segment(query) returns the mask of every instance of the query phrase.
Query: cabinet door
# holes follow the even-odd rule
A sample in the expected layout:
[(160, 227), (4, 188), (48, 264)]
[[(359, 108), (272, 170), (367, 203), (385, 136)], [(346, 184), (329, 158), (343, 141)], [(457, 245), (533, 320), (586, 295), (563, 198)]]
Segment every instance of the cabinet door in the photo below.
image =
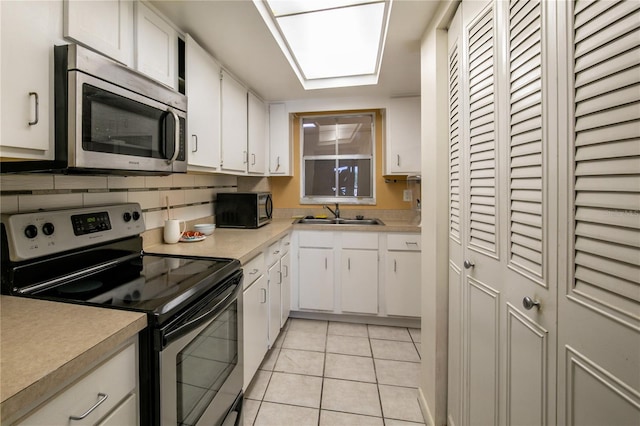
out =
[(134, 426), (139, 424), (138, 407), (138, 401), (135, 393), (128, 396), (124, 401), (103, 419), (98, 424), (98, 426)]
[(228, 74), (222, 71), (221, 94), (222, 123), (221, 156), (221, 167), (223, 171), (238, 172), (247, 172), (247, 92), (245, 88)]
[(266, 159), (268, 143), (267, 118), (268, 115), (266, 105), (252, 93), (248, 93), (248, 149), (249, 153), (248, 166), (249, 173), (265, 174), (266, 170)]
[(133, 66), (133, 0), (99, 0), (95, 1), (77, 0), (65, 0), (64, 36), (91, 48), (128, 66)]
[(270, 104), (269, 109), (269, 173), (272, 175), (279, 175), (292, 176), (292, 170), (290, 161), (292, 149), (290, 140), (289, 125), (289, 118), (285, 104), (280, 103), (278, 104)]
[(421, 293), (420, 288), (421, 282), (420, 275), (420, 252), (395, 252), (389, 251), (387, 257), (385, 280), (385, 292), (386, 314), (393, 315), (418, 317), (421, 315), (420, 310), (420, 301)]
[(373, 250), (342, 250), (341, 254), (341, 291), (342, 311), (346, 312), (378, 314), (378, 252)]
[(136, 32), (135, 36), (136, 42), (136, 68), (152, 78), (172, 88), (177, 90), (177, 47), (178, 39), (177, 34), (171, 25), (141, 2), (136, 2)]
[(315, 248), (299, 248), (299, 307), (302, 309), (309, 309), (334, 311), (334, 287), (333, 264), (333, 249)]
[(279, 333), (281, 326), (281, 293), (282, 275), (280, 269), (280, 262), (279, 260), (268, 269), (268, 291), (269, 301), (268, 336), (269, 348), (273, 345)]
[(62, 7), (60, 3), (44, 1), (24, 2), (4, 1), (0, 3), (1, 15), (1, 73), (0, 84), (1, 96), (0, 157), (48, 160), (54, 159), (53, 140), (53, 45), (62, 41)]
[(262, 274), (248, 289), (244, 291), (243, 298), (243, 320), (244, 384), (243, 389), (246, 390), (252, 379), (255, 373), (258, 369), (267, 351), (268, 339), (268, 315), (267, 276)]
[(289, 251), (282, 256), (280, 263), (282, 276), (281, 293), (281, 319), (280, 326), (282, 327), (288, 318), (291, 310), (291, 277), (290, 273), (291, 261), (291, 257)]
[(420, 174), (421, 168), (421, 160), (420, 153), (421, 149), (420, 108), (420, 97), (406, 97), (402, 98), (392, 98), (387, 113), (387, 121), (389, 129), (389, 137), (386, 143), (386, 170), (387, 174)]
[(220, 167), (220, 69), (209, 54), (201, 47), (196, 42), (191, 36), (187, 34), (186, 39), (186, 93), (189, 102), (188, 129), (188, 162), (190, 166), (198, 166), (215, 169)]

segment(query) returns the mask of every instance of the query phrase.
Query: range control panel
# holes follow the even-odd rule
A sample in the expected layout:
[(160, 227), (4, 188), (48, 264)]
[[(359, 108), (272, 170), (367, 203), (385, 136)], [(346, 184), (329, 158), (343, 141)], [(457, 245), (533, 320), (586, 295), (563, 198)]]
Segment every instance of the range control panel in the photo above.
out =
[(60, 210), (42, 211), (2, 215), (2, 223), (5, 229), (9, 250), (9, 256), (12, 261), (19, 261), (31, 259), (119, 239), (137, 235), (145, 231), (145, 226), (140, 205), (136, 203), (123, 204)]

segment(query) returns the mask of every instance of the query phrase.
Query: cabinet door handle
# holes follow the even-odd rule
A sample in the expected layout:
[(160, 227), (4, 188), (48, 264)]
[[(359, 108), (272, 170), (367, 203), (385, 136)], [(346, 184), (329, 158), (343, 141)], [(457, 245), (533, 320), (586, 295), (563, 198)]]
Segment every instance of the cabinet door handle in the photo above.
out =
[(348, 258), (348, 270), (350, 270), (350, 258)]
[(280, 271), (278, 271), (279, 275), (279, 280), (278, 284), (281, 285), (283, 281), (283, 273)]
[(280, 167), (280, 156), (277, 156), (276, 167), (275, 171), (277, 171)]
[(249, 163), (248, 162), (248, 153), (247, 151), (243, 151), (243, 164)]
[(326, 256), (325, 259), (325, 270), (328, 269), (328, 261)]
[(287, 265), (284, 265), (283, 267), (285, 272), (284, 273), (284, 277), (288, 277), (289, 275), (289, 269)]
[(37, 92), (29, 92), (29, 96), (34, 96), (35, 98), (35, 103), (34, 107), (35, 111), (35, 118), (33, 121), (29, 121), (28, 124), (29, 126), (38, 124), (39, 120), (39, 96)]
[(98, 393), (99, 400), (83, 414), (79, 416), (70, 416), (69, 419), (73, 421), (82, 420), (88, 416), (100, 405), (108, 398), (108, 395), (104, 393)]
[(255, 165), (256, 163), (256, 156), (255, 154), (251, 154), (252, 158), (252, 163), (250, 164)]
[(401, 155), (397, 154), (397, 166), (400, 166), (400, 156)]
[(264, 304), (265, 303), (267, 302), (267, 290), (265, 288), (261, 288), (261, 293), (263, 297), (263, 299), (260, 303)]
[(397, 272), (397, 261), (398, 260), (394, 259), (394, 272)]
[(195, 143), (194, 148), (193, 150), (192, 148), (192, 152), (197, 152), (198, 148), (198, 138), (196, 134), (194, 134), (192, 135)]

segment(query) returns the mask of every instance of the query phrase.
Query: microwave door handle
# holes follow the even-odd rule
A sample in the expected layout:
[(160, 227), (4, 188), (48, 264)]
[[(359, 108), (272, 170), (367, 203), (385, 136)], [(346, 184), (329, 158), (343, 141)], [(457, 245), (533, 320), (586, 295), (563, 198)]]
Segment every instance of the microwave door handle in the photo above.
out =
[(180, 124), (178, 115), (170, 108), (166, 111), (173, 116), (174, 120), (175, 127), (174, 144), (174, 150), (173, 154), (171, 158), (167, 160), (167, 164), (172, 164), (177, 158), (179, 154), (179, 146), (180, 128)]
[(272, 196), (270, 195), (267, 196), (266, 205), (266, 210), (267, 216), (269, 219), (272, 218), (273, 205)]

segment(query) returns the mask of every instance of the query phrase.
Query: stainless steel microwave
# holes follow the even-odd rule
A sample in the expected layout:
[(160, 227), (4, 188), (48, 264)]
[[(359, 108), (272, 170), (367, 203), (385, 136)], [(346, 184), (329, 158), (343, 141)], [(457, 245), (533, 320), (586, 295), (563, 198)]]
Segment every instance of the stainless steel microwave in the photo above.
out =
[(219, 193), (217, 196), (215, 212), (216, 212), (216, 226), (220, 228), (258, 228), (272, 221), (273, 203), (271, 193), (265, 192), (245, 192), (243, 193)]
[(187, 172), (186, 131), (187, 97), (125, 66), (81, 46), (72, 44), (54, 47), (55, 69), (55, 128), (56, 160), (66, 170), (72, 172), (99, 172), (125, 174), (166, 174)]

